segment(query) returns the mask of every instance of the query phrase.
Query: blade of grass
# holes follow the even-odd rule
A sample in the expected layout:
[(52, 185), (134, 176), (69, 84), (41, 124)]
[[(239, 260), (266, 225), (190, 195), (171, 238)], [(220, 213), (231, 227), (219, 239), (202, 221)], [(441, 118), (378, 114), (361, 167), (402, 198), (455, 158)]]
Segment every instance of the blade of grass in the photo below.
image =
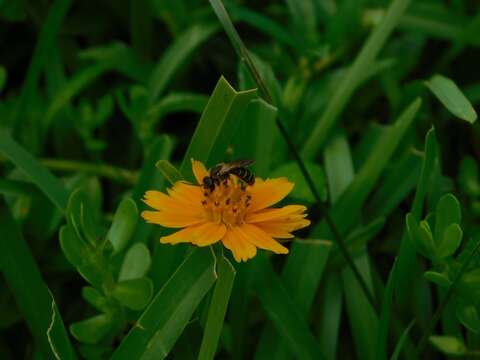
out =
[[(355, 266), (342, 237), (341, 233), (338, 230), (335, 223), (324, 205), (320, 196), (294, 144), (290, 138), (286, 129), (279, 117), (277, 117), (277, 125), (283, 137), (294, 156), (297, 163), (309, 187), (317, 202), (319, 208), (334, 236), (335, 241), (339, 246), (348, 264), (351, 268), (356, 278), (373, 308), (375, 308), (375, 300), (369, 291), (358, 270)], [(263, 81), (238, 33), (234, 27), (221, 1), (217, 0), (209, 0), (211, 5), (214, 10), (237, 53), (241, 60), (245, 63), (247, 67), (262, 93), (270, 104), (272, 104), (272, 97), (268, 89)]]
[(53, 358), (55, 353), (57, 358), (66, 359), (76, 359), (61, 318), (53, 298), (46, 285), (31, 253), (3, 198), (0, 196), (0, 226), (2, 233), (0, 240), (0, 267), (13, 294), (17, 304), (34, 338), (38, 343), (45, 358)]
[(14, 123), (17, 127), (23, 123), (23, 119), (29, 106), (29, 102), (35, 95), (36, 87), (43, 69), (48, 60), (50, 52), (50, 48), (54, 47), (55, 41), (63, 20), (71, 5), (72, 0), (56, 0), (50, 8), (46, 19), (41, 29), (35, 49), (28, 68), (14, 116)]
[(224, 320), (228, 305), (232, 289), (235, 276), (235, 270), (231, 263), (222, 254), (219, 259), (217, 265), (217, 274), (218, 278), (214, 289), (212, 299), (209, 306), (208, 315), (198, 357), (199, 360), (209, 360), (214, 359), (218, 343), (224, 323)]
[(289, 292), (284, 286), (272, 268), (264, 254), (256, 255), (254, 262), (256, 267), (255, 278), (253, 279), (255, 291), (260, 301), (265, 312), (288, 347), (295, 357), (301, 359), (323, 359), (318, 344), (309, 329), (306, 321)]
[(28, 175), (31, 179), (60, 210), (64, 213), (68, 199), (68, 192), (58, 180), (29, 153), (14, 140), (12, 138), (6, 131), (0, 131), (0, 151), (16, 165), (20, 169)]
[(215, 24), (194, 24), (181, 35), (175, 41), (164, 53), (152, 72), (148, 83), (148, 87), (150, 98), (150, 103), (154, 103), (165, 90), (168, 83), (190, 55), (204, 42), (220, 28)]
[(388, 278), (386, 287), (384, 291), (383, 296), (381, 312), (379, 322), (379, 328), (377, 340), (377, 347), (375, 359), (378, 360), (387, 360), (387, 347), (390, 319), (392, 311), (393, 301), (393, 291), (395, 287), (396, 279), (395, 266), (396, 262), (395, 261), (392, 267)]
[(201, 300), (213, 285), (216, 279), (215, 268), (212, 251), (208, 249), (195, 249), (185, 260), (169, 280), (158, 293), (113, 354), (112, 359), (164, 359), (169, 353), (178, 338), (181, 334)]
[(415, 319), (414, 321), (413, 319), (404, 331), (398, 341), (396, 345), (393, 353), (390, 359), (391, 360), (397, 360), (399, 357), (407, 339), (408, 339), (408, 335), (410, 331), (415, 323)]
[(358, 85), (359, 80), (370, 67), (388, 38), (398, 23), (401, 17), (410, 3), (410, 0), (393, 0), (380, 24), (374, 29), (365, 44), (349, 69), (346, 75), (339, 84), (321, 117), (311, 132), (302, 149), (301, 153), (304, 158), (313, 158), (323, 145), (339, 116)]
[[(294, 247), (292, 247), (283, 271), (282, 278), (285, 287), (292, 296), (299, 311), (308, 322), (309, 312), (311, 307), (318, 287), (326, 266), (332, 244), (331, 242), (319, 240), (297, 240)], [(278, 335), (273, 327), (267, 325), (263, 332), (257, 351), (255, 358), (282, 359), (289, 359), (292, 355), (287, 346), (278, 342)]]
[(218, 82), (203, 112), (192, 138), (180, 167), (180, 172), (188, 179), (192, 178), (191, 166), (190, 161), (192, 157), (205, 163), (209, 162), (213, 164), (223, 161), (225, 151), (228, 146), (238, 124), (239, 118), (245, 110), (250, 100), (256, 96), (256, 89), (237, 92), (228, 82), (224, 77), (221, 77)]
[[(431, 179), (437, 156), (438, 147), (434, 130), (430, 129), (426, 136), (425, 145), (424, 158), (420, 175), (417, 185), (411, 212), (417, 221), (420, 221), (421, 214), (425, 198)], [(413, 274), (414, 264), (416, 255), (416, 251), (408, 237), (408, 233), (404, 231), (401, 241), (396, 270), (398, 271), (396, 291), (396, 295), (399, 303), (405, 303), (409, 297), (410, 293), (410, 285)]]
[[(343, 284), (347, 311), (357, 352), (362, 357), (372, 360), (373, 356), (377, 329), (377, 320), (375, 310), (366, 300), (362, 295), (362, 290), (359, 286), (351, 270), (347, 268), (341, 272), (341, 277)], [(324, 156), (325, 170), (327, 174), (331, 201), (333, 205), (340, 199), (342, 195), (355, 178), (352, 158), (348, 142), (345, 135), (338, 134), (325, 149)], [(355, 265), (358, 269), (364, 281), (369, 287), (369, 291), (372, 291), (372, 280), (370, 272), (369, 261), (365, 247), (363, 247), (361, 254), (355, 261)]]

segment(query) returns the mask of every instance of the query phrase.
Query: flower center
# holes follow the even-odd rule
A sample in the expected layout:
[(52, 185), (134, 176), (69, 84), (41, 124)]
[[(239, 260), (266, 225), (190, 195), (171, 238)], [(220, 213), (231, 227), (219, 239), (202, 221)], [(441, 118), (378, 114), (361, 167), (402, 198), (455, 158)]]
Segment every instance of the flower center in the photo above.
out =
[(248, 191), (245, 183), (234, 176), (230, 176), (228, 179), (215, 186), (213, 191), (204, 188), (204, 197), (202, 203), (209, 221), (217, 223), (223, 223), (228, 226), (233, 226), (243, 224), (247, 209), (250, 205), (251, 200), (251, 196)]

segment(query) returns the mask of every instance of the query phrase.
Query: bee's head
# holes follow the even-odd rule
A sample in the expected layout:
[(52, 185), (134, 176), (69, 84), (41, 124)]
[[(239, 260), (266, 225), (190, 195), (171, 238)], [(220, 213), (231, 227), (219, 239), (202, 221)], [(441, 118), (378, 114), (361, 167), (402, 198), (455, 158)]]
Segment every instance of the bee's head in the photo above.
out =
[(203, 183), (204, 187), (208, 188), (212, 188), (210, 187), (214, 186), (214, 182), (212, 178), (209, 176), (205, 176), (203, 179)]

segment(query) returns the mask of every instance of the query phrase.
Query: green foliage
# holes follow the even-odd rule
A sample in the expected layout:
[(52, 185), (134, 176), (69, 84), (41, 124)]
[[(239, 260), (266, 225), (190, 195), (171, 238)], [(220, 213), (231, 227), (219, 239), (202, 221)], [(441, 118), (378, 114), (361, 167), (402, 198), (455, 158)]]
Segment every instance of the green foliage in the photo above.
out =
[[(479, 127), (476, 120), (480, 96), (477, 66), (480, 24), (479, 3), (469, 0), (436, 1), (426, 0), (288, 0), (283, 2), (170, 0), (73, 2), (69, 0), (41, 1), (0, 0), (2, 59), (0, 66), (0, 289), (0, 351), (2, 358), (69, 359), (164, 359), (339, 359), (435, 359), (439, 357), (478, 357), (480, 350), (480, 228)], [(285, 177), (296, 184), (292, 192), (275, 207), (291, 204), (306, 205), (311, 226), (294, 233), (294, 239), (278, 239), (290, 250), (286, 257), (260, 250), (248, 263), (236, 263), (222, 243), (198, 249), (189, 244), (163, 245), (158, 239), (177, 231), (143, 221), (141, 214), (147, 208), (142, 199), (147, 190), (166, 192), (176, 181), (195, 183), (191, 169), (191, 158), (202, 161), (208, 167), (238, 159), (254, 159), (250, 168), (258, 179)]]

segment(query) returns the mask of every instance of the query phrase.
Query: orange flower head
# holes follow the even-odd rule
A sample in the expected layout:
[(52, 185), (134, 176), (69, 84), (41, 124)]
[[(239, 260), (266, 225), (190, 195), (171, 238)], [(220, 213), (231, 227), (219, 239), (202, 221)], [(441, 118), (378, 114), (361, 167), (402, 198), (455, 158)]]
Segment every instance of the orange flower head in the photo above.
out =
[(210, 175), (202, 163), (192, 159), (192, 167), (198, 186), (182, 181), (176, 182), (173, 187), (167, 190), (167, 194), (157, 191), (146, 191), (143, 201), (155, 211), (142, 211), (142, 217), (148, 222), (171, 228), (181, 228), (172, 235), (161, 237), (160, 242), (166, 244), (191, 243), (198, 246), (207, 246), (221, 241), (225, 247), (231, 250), (236, 261), (246, 261), (256, 255), (257, 248), (269, 250), (277, 254), (287, 254), (289, 250), (274, 239), (285, 239), (295, 237), (290, 233), (310, 225), (305, 213), (306, 207), (301, 205), (289, 205), (279, 208), (270, 208), (290, 193), (294, 185), (285, 178), (265, 179), (256, 178), (255, 183), (249, 187), (234, 175), (214, 187), (213, 191), (204, 188), (202, 184), (204, 177)]

